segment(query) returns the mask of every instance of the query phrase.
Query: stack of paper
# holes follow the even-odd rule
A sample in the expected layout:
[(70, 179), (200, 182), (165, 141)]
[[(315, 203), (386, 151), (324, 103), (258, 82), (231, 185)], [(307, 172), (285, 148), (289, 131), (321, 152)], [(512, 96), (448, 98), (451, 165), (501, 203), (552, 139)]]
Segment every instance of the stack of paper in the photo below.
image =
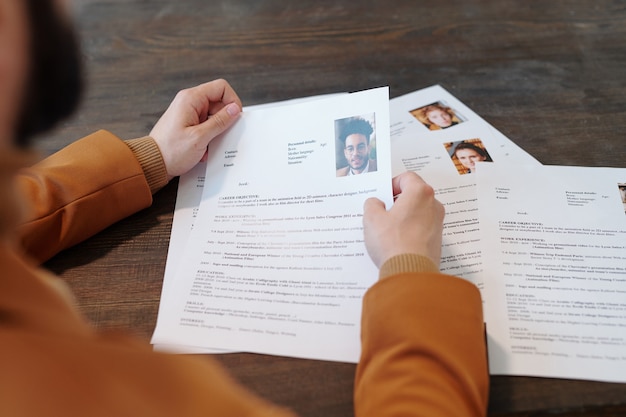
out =
[[(152, 341), (157, 348), (180, 352), (244, 351), (318, 359), (357, 362), (359, 354), (359, 325), (362, 294), (377, 280), (377, 270), (367, 256), (362, 235), (362, 206), (365, 199), (374, 196), (392, 205), (391, 177), (411, 169), (431, 184), (446, 209), (440, 271), (470, 280), (482, 291), (487, 327), (491, 373), (591, 379), (626, 382), (626, 169), (557, 167), (545, 167), (438, 85), (390, 100), (386, 88), (246, 110), (234, 127), (210, 144), (210, 158), (180, 180), (158, 322)], [(364, 129), (369, 142), (345, 135), (352, 129)]]

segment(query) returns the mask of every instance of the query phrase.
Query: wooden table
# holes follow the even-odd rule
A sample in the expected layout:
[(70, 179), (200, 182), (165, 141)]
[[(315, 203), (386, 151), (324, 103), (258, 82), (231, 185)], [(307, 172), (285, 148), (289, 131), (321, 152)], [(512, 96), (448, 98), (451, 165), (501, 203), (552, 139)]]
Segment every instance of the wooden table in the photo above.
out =
[[(220, 77), (228, 79), (247, 105), (326, 93), (359, 90), (389, 84), (392, 98), (437, 83), (444, 87), (544, 164), (625, 167), (626, 155), (626, 2), (614, 0), (490, 1), (457, 1), (421, 2), (406, 0), (369, 1), (193, 0), (75, 0), (77, 23), (82, 37), (89, 82), (82, 110), (36, 146), (46, 154), (102, 127), (126, 138), (145, 136), (179, 89)], [(64, 277), (74, 289), (83, 312), (101, 328), (126, 328), (148, 341), (155, 325), (177, 185), (175, 180), (157, 195), (154, 205), (51, 260), (46, 266)], [(352, 416), (353, 365), (247, 354), (231, 354), (218, 357), (242, 383), (271, 400), (291, 407), (304, 416)], [(489, 414), (505, 416), (593, 416), (626, 415), (626, 384), (519, 377), (492, 377)]]

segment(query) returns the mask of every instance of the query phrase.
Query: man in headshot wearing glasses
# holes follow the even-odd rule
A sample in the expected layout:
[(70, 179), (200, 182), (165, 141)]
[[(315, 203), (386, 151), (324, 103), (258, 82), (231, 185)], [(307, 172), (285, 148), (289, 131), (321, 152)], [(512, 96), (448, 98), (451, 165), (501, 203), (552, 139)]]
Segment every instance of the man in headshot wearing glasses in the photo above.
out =
[(377, 169), (376, 160), (370, 158), (370, 137), (373, 132), (373, 129), (370, 123), (364, 119), (359, 117), (353, 117), (343, 127), (340, 136), (341, 143), (343, 143), (344, 155), (348, 165), (342, 168), (338, 169), (336, 173), (337, 177), (356, 175), (371, 172), (375, 172)]

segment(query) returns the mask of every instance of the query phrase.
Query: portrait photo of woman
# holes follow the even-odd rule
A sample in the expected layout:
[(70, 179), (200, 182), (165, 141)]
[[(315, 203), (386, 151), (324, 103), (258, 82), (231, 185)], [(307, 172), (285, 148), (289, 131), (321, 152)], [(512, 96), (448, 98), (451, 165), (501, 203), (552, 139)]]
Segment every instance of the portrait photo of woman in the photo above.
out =
[(470, 139), (462, 141), (445, 143), (445, 146), (459, 174), (469, 174), (475, 172), (475, 164), (478, 162), (493, 162), (493, 161), (482, 143), (481, 139)]
[(430, 130), (437, 130), (446, 129), (457, 125), (463, 121), (463, 118), (452, 109), (441, 102), (436, 102), (410, 111), (410, 113), (426, 127)]

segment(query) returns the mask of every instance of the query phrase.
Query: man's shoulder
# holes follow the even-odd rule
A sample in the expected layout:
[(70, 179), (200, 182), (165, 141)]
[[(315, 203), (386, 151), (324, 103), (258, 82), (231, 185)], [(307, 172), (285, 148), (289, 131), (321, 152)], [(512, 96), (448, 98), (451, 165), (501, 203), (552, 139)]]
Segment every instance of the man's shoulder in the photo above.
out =
[(369, 165), (368, 172), (372, 172), (377, 171), (377, 161), (374, 159), (370, 159), (369, 161)]

